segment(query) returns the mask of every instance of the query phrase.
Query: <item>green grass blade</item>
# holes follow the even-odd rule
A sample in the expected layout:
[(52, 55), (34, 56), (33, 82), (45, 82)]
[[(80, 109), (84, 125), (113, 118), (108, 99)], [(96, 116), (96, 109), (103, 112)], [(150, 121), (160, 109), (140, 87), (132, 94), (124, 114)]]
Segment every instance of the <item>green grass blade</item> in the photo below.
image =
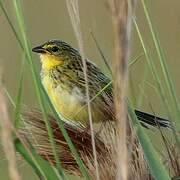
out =
[(111, 74), (112, 76), (112, 71), (110, 66), (109, 65), (107, 60), (99, 44), (95, 36), (91, 30), (91, 35), (99, 52), (103, 60), (103, 61), (105, 64), (108, 70)]
[(57, 169), (59, 170), (61, 176), (64, 177), (64, 174), (61, 165), (58, 155), (58, 154), (56, 151), (55, 143), (52, 129), (48, 120), (48, 116), (46, 110), (40, 90), (39, 81), (40, 81), (38, 78), (32, 58), (31, 49), (29, 45), (30, 44), (28, 39), (26, 35), (26, 31), (25, 28), (23, 15), (21, 7), (20, 2), (19, 0), (14, 0), (13, 3), (15, 11), (17, 21), (19, 26), (20, 34), (21, 35), (23, 48), (27, 58), (32, 74), (33, 79), (35, 84), (36, 93), (43, 113), (43, 118), (46, 124), (47, 129), (52, 149), (56, 162)]
[(41, 177), (42, 177), (47, 180), (59, 180), (59, 178), (57, 174), (51, 165), (45, 160), (39, 156), (33, 149), (31, 152), (34, 158), (31, 157), (26, 149), (20, 141), (19, 139), (16, 139), (14, 143), (15, 145), (16, 150), (20, 153), (23, 157), (31, 166), (35, 171), (38, 176)]
[(6, 18), (8, 23), (11, 28), (11, 29), (13, 32), (21, 48), (23, 49), (23, 45), (18, 35), (18, 33), (17, 33), (15, 28), (7, 12), (7, 11), (4, 6), (2, 2), (2, 0), (0, 0), (0, 7), (5, 16), (5, 18)]
[(133, 127), (135, 130), (138, 137), (140, 143), (143, 149), (144, 154), (148, 164), (151, 172), (153, 176), (156, 180), (169, 180), (171, 179), (168, 174), (168, 173), (165, 168), (159, 157), (159, 156), (155, 150), (149, 138), (144, 131), (144, 130), (137, 118), (135, 113), (128, 101), (128, 112), (130, 117), (132, 121)]
[(176, 113), (176, 116), (173, 116), (173, 121), (175, 122), (175, 126), (180, 130), (180, 125), (179, 121), (180, 113), (180, 108), (178, 100), (174, 86), (174, 83), (170, 75), (170, 73), (166, 62), (164, 53), (161, 45), (157, 34), (154, 29), (153, 25), (149, 11), (147, 7), (147, 2), (145, 0), (141, 0), (142, 5), (144, 10), (145, 16), (150, 30), (151, 34), (156, 50), (161, 66), (164, 76), (165, 80), (169, 93), (172, 102), (174, 107), (173, 109), (175, 109), (174, 113)]
[[(149, 54), (144, 41), (141, 33), (135, 18), (133, 18), (133, 22), (135, 26), (136, 31), (140, 40), (144, 53), (149, 67), (154, 79), (155, 79), (156, 85), (162, 100), (163, 104), (168, 116), (169, 116), (170, 120), (173, 118), (172, 114), (172, 110), (169, 102), (164, 89), (158, 73), (160, 73), (159, 72), (152, 60)], [(174, 136), (178, 145), (180, 151), (180, 142), (179, 137), (174, 126), (173, 127), (173, 122), (172, 124), (172, 128)]]
[(129, 61), (131, 62), (128, 63), (129, 68), (130, 67), (138, 62), (144, 54), (142, 51), (140, 54), (135, 57), (131, 58), (133, 59)]
[(14, 127), (17, 128), (19, 127), (19, 125), (21, 118), (20, 111), (21, 113), (21, 107), (22, 97), (23, 83), (24, 67), (24, 61), (21, 69), (21, 70), (19, 83), (17, 96), (16, 99), (14, 114), (14, 119), (13, 117), (14, 121)]
[(22, 87), (23, 83), (23, 79), (22, 76), (19, 83), (18, 94), (16, 100), (14, 114), (14, 119), (13, 117), (14, 121), (14, 124), (15, 128), (18, 128), (20, 119), (22, 118), (20, 118), (21, 106), (22, 97), (22, 93), (23, 85)]
[(162, 99), (164, 103), (165, 109), (169, 110), (168, 111), (168, 116), (172, 115), (171, 114), (171, 111), (169, 107), (168, 99), (166, 97), (165, 92), (163, 88), (163, 84), (162, 86), (160, 79), (158, 75), (158, 70), (157, 70), (155, 65), (154, 65), (152, 60), (148, 53), (148, 51), (144, 41), (138, 25), (135, 18), (134, 17), (133, 22), (135, 26), (136, 31), (140, 40), (144, 53), (145, 57), (146, 57), (147, 63), (151, 73), (152, 73), (154, 80), (155, 78), (156, 85), (160, 93)]

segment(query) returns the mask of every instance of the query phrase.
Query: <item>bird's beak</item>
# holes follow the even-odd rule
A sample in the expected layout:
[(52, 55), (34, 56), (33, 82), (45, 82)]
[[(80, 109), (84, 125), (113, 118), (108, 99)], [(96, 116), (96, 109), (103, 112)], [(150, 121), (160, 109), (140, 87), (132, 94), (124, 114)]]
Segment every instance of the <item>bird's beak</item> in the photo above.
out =
[(35, 47), (31, 50), (34, 52), (39, 53), (43, 54), (41, 53), (46, 53), (47, 51), (41, 46), (36, 46), (38, 47)]

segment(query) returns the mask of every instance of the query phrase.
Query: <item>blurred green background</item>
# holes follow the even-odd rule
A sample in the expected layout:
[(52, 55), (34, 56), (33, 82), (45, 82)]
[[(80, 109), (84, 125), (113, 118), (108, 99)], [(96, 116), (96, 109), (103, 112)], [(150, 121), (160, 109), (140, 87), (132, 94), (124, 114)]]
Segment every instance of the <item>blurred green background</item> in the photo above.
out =
[[(23, 12), (25, 17), (28, 37), (31, 41), (32, 47), (40, 44), (50, 39), (62, 39), (77, 47), (76, 41), (71, 24), (66, 6), (65, 0), (55, 0), (51, 1), (45, 0), (34, 0), (28, 1), (22, 0)], [(107, 70), (97, 49), (90, 33), (92, 30), (110, 64), (113, 57), (113, 33), (111, 23), (110, 13), (106, 5), (105, 0), (80, 0), (80, 14), (82, 26), (84, 44), (86, 57), (92, 60), (100, 66), (105, 73)], [(149, 1), (149, 8), (151, 11), (152, 18), (161, 41), (164, 48), (171, 74), (175, 82), (178, 95), (180, 90), (179, 79), (180, 73), (179, 69), (180, 61), (179, 63), (180, 55), (179, 51), (180, 41), (180, 0), (169, 1), (159, 0), (158, 1)], [(6, 87), (13, 98), (17, 97), (17, 91), (19, 79), (23, 58), (20, 48), (1, 10), (0, 13), (0, 35), (1, 39), (0, 48), (0, 64), (3, 68), (3, 79)], [(155, 113), (164, 116), (166, 116), (159, 98), (154, 89), (148, 86), (146, 82), (144, 92), (141, 92), (141, 88), (144, 80), (153, 84), (151, 73), (147, 70), (145, 58), (143, 56), (137, 63), (130, 68), (130, 77), (133, 87), (133, 99), (139, 96), (143, 97), (142, 103), (137, 103), (138, 108), (151, 112), (150, 104), (151, 104)], [(31, 73), (26, 62), (25, 67), (25, 79), (23, 88), (23, 103), (32, 106), (38, 106), (36, 100), (33, 83), (31, 77)], [(151, 39), (140, 3), (139, 2), (136, 11), (136, 17), (148, 45), (152, 51), (153, 60), (156, 61), (157, 56), (153, 52), (153, 45)], [(19, 170), (24, 180), (35, 179), (30, 169), (26, 163), (20, 161), (18, 167)], [(133, 29), (132, 42), (132, 49), (130, 59), (138, 55), (142, 52), (141, 46), (134, 30)], [(8, 180), (6, 162), (1, 154), (0, 163), (0, 179)], [(4, 4), (7, 9), (9, 14), (15, 25), (16, 23), (12, 1), (8, 0), (3, 0)], [(40, 62), (38, 56), (34, 55), (34, 60), (37, 65), (38, 70), (40, 70)]]

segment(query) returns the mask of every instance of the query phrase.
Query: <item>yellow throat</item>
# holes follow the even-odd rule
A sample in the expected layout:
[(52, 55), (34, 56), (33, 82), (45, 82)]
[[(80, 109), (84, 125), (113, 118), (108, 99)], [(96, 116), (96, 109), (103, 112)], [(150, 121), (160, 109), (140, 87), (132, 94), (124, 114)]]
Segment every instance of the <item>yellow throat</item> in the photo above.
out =
[(63, 60), (56, 56), (49, 54), (41, 54), (40, 57), (42, 65), (42, 69), (45, 71), (48, 71), (58, 65), (61, 65), (63, 61)]

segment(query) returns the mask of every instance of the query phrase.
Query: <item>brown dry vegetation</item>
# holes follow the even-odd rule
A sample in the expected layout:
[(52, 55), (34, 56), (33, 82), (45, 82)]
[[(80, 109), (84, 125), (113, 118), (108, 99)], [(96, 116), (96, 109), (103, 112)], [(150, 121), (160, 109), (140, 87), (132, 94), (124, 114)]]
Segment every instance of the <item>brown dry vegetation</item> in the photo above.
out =
[[(48, 160), (51, 164), (55, 164), (54, 156), (50, 147), (50, 143), (48, 139), (48, 135), (45, 124), (42, 118), (42, 114), (39, 110), (35, 109), (27, 110), (23, 114), (23, 122), (19, 132), (22, 138), (27, 145), (29, 140), (35, 149), (44, 159)], [(96, 150), (99, 169), (100, 179), (111, 180), (115, 179), (116, 171), (116, 154), (124, 155), (120, 152), (117, 152), (115, 141), (115, 135), (116, 133), (113, 125), (106, 123), (103, 127), (101, 131), (95, 137)], [(94, 164), (93, 151), (91, 143), (91, 136), (89, 132), (87, 132), (85, 128), (76, 124), (69, 124), (65, 123), (65, 127), (81, 157), (88, 170), (89, 175), (94, 179), (96, 177)], [(128, 134), (128, 145), (127, 143), (129, 157), (128, 168), (129, 179), (142, 180), (142, 179), (147, 180), (153, 179), (148, 168), (148, 166), (144, 158), (143, 152), (137, 139), (137, 138), (132, 129), (129, 128)], [(81, 176), (79, 168), (70, 151), (67, 143), (58, 127), (56, 119), (51, 115), (49, 115), (49, 120), (53, 129), (53, 131), (60, 159), (66, 172), (80, 176)], [(171, 156), (171, 159), (167, 153), (164, 157), (164, 161), (166, 162), (166, 166), (169, 170), (171, 177), (178, 176), (179, 170), (179, 156), (177, 152), (173, 147), (174, 145), (169, 142), (168, 145)]]

